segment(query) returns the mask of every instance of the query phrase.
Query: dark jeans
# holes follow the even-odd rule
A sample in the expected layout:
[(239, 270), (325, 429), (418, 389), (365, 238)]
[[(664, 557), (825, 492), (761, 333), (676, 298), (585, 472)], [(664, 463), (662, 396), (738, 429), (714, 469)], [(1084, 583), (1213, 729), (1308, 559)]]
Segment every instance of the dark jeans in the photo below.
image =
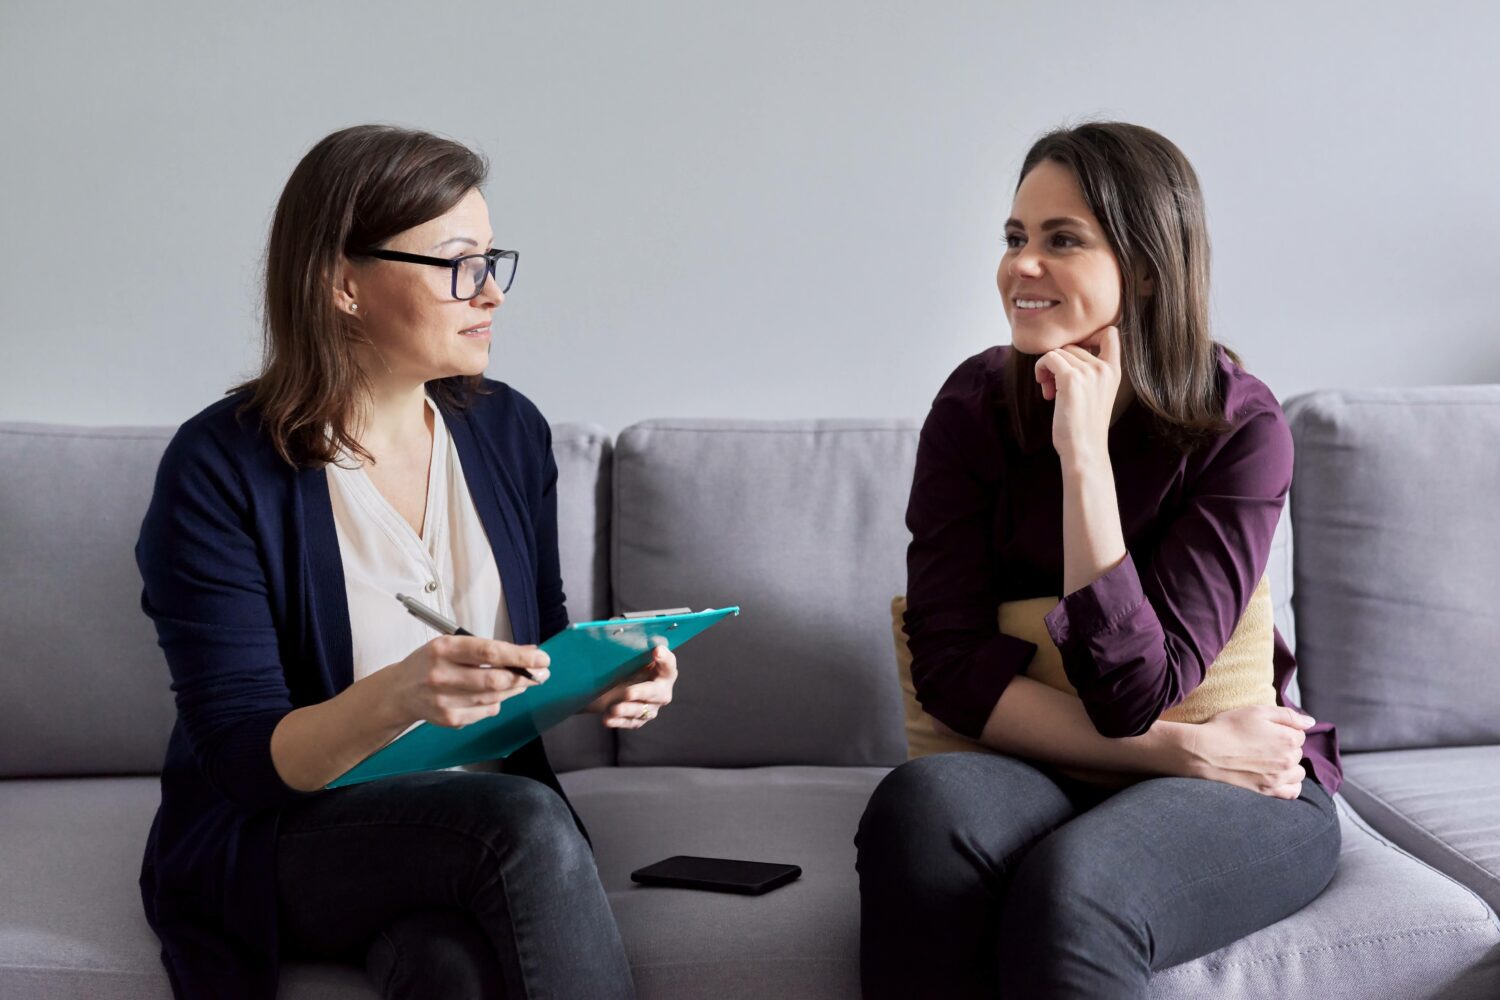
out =
[(1275, 799), (1222, 783), (1188, 778), (1152, 778), (1116, 792), (1098, 790), (1007, 756), (955, 752), (913, 760), (890, 773), (872, 795), (856, 836), (861, 898), (861, 972), (865, 998), (1145, 998), (1152, 972), (1202, 956), (1297, 911), (1318, 895), (1332, 878), (1340, 848), (1340, 828), (1331, 797), (1309, 778), (1298, 801)]
[(277, 843), (277, 876), (283, 943), (290, 957), (362, 962), (386, 998), (629, 998), (634, 996), (630, 967), (590, 850), (564, 800), (547, 786), (524, 776), (491, 773), (431, 772), (403, 776), (327, 791), (288, 806), (282, 814)]

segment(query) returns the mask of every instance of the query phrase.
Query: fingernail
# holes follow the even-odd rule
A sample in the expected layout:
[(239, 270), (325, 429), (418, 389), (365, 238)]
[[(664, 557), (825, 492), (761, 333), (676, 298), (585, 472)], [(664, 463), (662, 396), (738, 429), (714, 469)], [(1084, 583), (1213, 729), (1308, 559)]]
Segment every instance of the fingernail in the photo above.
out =
[(539, 668), (546, 668), (550, 666), (550, 658), (548, 654), (538, 650), (533, 657), (533, 664)]

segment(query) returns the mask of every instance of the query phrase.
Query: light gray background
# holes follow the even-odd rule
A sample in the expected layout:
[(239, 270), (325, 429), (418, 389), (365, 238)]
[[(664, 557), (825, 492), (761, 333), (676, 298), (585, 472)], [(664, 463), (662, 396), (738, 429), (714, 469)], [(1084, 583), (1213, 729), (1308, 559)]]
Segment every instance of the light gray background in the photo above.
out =
[(1030, 140), (1049, 126), (1086, 116), (1120, 117), (1158, 128), (1185, 149), (1204, 181), (1213, 240), (1215, 329), (1282, 398), (1311, 388), (1500, 381), (1496, 310), (1500, 271), (1500, 5), (1478, 3), (1225, 4), (764, 2), (420, 3), (83, 3), (0, 0), (0, 419), (105, 424), (180, 422), (256, 368), (258, 267), (275, 199), (294, 164), (321, 135), (350, 123), (386, 121), (438, 130), (476, 146), (493, 160), (489, 199), (499, 245), (522, 251), (518, 281), (502, 311), (489, 373), (527, 391), (553, 420), (592, 420), (611, 430), (650, 416), (918, 416), (960, 359), (1009, 336), (992, 281), (1016, 170)]

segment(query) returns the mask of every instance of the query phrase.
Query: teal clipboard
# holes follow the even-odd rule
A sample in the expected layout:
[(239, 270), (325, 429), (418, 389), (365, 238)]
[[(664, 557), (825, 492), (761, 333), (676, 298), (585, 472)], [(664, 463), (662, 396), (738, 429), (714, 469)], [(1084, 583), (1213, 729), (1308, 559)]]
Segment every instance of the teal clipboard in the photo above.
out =
[(505, 757), (588, 704), (596, 697), (647, 664), (655, 647), (664, 645), (673, 650), (725, 618), (740, 613), (737, 607), (698, 612), (570, 624), (539, 647), (551, 657), (549, 680), (503, 702), (498, 715), (458, 730), (422, 722), (370, 755), (325, 787), (335, 788), (411, 772), (432, 770)]

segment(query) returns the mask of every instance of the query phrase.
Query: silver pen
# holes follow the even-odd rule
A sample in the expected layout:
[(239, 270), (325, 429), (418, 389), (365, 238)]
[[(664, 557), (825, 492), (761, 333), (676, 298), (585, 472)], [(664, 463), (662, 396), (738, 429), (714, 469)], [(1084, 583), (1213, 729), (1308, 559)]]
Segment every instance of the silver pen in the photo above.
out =
[[(473, 636), (473, 634), (414, 598), (398, 593), (395, 597), (414, 617), (443, 634), (448, 635)], [(502, 664), (502, 668), (534, 681), (535, 677), (527, 668)]]

